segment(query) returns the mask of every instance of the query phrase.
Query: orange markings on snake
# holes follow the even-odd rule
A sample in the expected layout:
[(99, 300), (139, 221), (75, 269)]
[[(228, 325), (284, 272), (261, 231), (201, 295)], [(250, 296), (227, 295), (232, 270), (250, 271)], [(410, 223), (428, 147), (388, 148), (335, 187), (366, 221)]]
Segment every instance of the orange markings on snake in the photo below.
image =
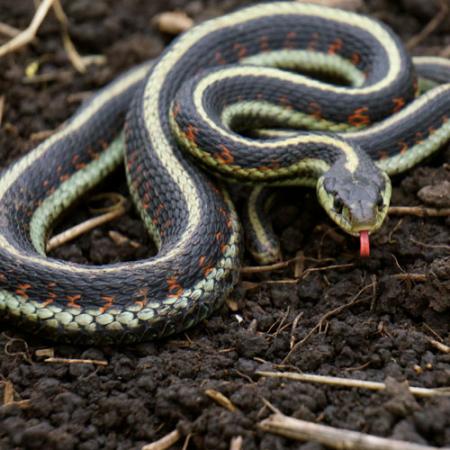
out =
[(317, 47), (320, 35), (316, 32), (314, 32), (311, 36), (311, 37), (307, 45), (308, 50), (315, 50)]
[(169, 294), (169, 297), (177, 297), (183, 294), (184, 290), (181, 285), (177, 282), (177, 278), (174, 276), (172, 276), (167, 278), (167, 282)]
[(114, 298), (115, 297), (109, 296), (101, 296), (101, 299), (106, 303), (101, 307), (99, 309), (101, 314), (105, 313), (107, 310), (113, 306)]
[(143, 196), (143, 200), (142, 205), (144, 209), (148, 209), (148, 208), (150, 204), (150, 194), (149, 196), (148, 192), (145, 192)]
[(142, 308), (148, 303), (148, 288), (145, 287), (140, 289), (136, 292), (136, 297), (142, 297), (142, 300), (135, 300), (134, 303)]
[(261, 51), (264, 52), (268, 51), (270, 49), (269, 45), (269, 41), (267, 36), (262, 36), (260, 37), (259, 46)]
[(361, 56), (359, 52), (354, 52), (351, 56), (351, 61), (353, 65), (358, 66), (360, 64), (361, 60)]
[(407, 143), (404, 141), (400, 141), (399, 144), (400, 148), (399, 153), (401, 154), (405, 154), (407, 151), (409, 147)]
[(394, 104), (394, 108), (393, 108), (392, 112), (395, 113), (399, 111), (404, 107), (405, 103), (405, 99), (401, 97), (397, 97), (392, 100)]
[(67, 301), (68, 299), (68, 303), (67, 305), (68, 307), (77, 308), (82, 308), (76, 302), (81, 299), (81, 295), (77, 294), (78, 295), (66, 296)]
[(292, 109), (292, 105), (291, 105), (289, 100), (287, 96), (283, 95), (281, 95), (280, 97), (279, 95), (278, 101), (280, 105), (288, 109)]
[(223, 57), (221, 53), (222, 52), (217, 51), (215, 54), (215, 59), (217, 63), (222, 65), (226, 64), (226, 60)]
[(389, 153), (385, 150), (382, 150), (378, 152), (378, 158), (381, 160), (387, 159), (389, 157)]
[(338, 38), (330, 44), (327, 51), (328, 54), (332, 55), (336, 54), (342, 49), (343, 45), (342, 39)]
[(286, 49), (291, 49), (295, 48), (294, 38), (295, 39), (297, 35), (297, 33), (292, 31), (287, 33), (283, 46)]
[(348, 117), (348, 123), (353, 126), (358, 127), (360, 127), (365, 126), (370, 124), (370, 119), (368, 115), (368, 108), (366, 107), (360, 107), (355, 110), (354, 113), (349, 116)]
[(175, 102), (174, 107), (173, 105), (172, 112), (173, 118), (176, 118), (179, 114), (181, 110), (181, 107), (178, 102)]
[(423, 141), (423, 132), (418, 131), (417, 133), (416, 131), (415, 138), (415, 143), (417, 144), (421, 144)]
[(187, 127), (187, 130), (185, 131), (185, 135), (188, 140), (194, 144), (196, 143), (196, 137), (198, 130), (198, 129), (191, 124), (190, 123)]
[(65, 175), (61, 175), (59, 178), (61, 182), (63, 182), (67, 181), (70, 177), (70, 175), (68, 174), (63, 174)]
[(74, 166), (76, 170), (80, 170), (85, 168), (87, 165), (87, 164), (83, 162), (80, 162), (74, 165)]
[(217, 154), (215, 154), (215, 156), (216, 160), (222, 164), (226, 165), (230, 164), (234, 162), (234, 158), (231, 152), (225, 145), (221, 144), (220, 145), (221, 151)]
[(19, 284), (15, 292), (16, 292), (16, 294), (27, 299), (29, 298), (29, 297), (26, 291), (30, 288), (31, 288), (31, 285), (29, 284), (23, 283), (25, 284)]
[(320, 120), (322, 117), (322, 111), (321, 107), (319, 103), (313, 101), (308, 104), (308, 110), (309, 114), (313, 116), (315, 119)]
[(239, 43), (235, 43), (233, 46), (233, 48), (237, 53), (238, 58), (240, 59), (244, 58), (247, 54), (248, 53), (247, 48), (243, 45)]

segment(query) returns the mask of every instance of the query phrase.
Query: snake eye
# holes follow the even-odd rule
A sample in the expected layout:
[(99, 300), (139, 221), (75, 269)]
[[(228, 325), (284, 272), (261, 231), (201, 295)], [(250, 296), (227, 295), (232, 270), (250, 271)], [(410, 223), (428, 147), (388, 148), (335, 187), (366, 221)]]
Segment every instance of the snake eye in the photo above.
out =
[(377, 209), (382, 209), (384, 205), (383, 200), (383, 198), (380, 194), (377, 199), (377, 201), (376, 206), (379, 208)]
[(335, 197), (333, 207), (338, 214), (342, 213), (342, 212), (344, 205), (342, 201), (339, 197)]

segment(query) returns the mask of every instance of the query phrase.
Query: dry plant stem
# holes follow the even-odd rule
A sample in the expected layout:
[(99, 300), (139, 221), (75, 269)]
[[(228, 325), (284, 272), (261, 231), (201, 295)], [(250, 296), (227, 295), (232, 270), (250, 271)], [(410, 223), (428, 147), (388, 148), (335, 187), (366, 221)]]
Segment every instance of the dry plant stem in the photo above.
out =
[(440, 351), (444, 353), (450, 353), (450, 347), (438, 341), (433, 339), (429, 339), (430, 344), (434, 347)]
[[(295, 262), (301, 258), (301, 256), (296, 257), (289, 260), (283, 261), (268, 265), (258, 266), (248, 266), (242, 267), (240, 271), (243, 275), (247, 274), (260, 273), (268, 272), (276, 270), (280, 270), (285, 268), (289, 266), (290, 264)], [(304, 255), (303, 258), (304, 260)]]
[[(386, 388), (385, 384), (380, 382), (372, 382), (363, 380), (310, 374), (306, 374), (293, 372), (277, 372), (257, 371), (256, 374), (263, 377), (278, 378), (288, 379), (296, 381), (306, 382), (310, 382), (329, 385), (342, 387), (357, 388), (379, 391), (385, 390)], [(450, 396), (450, 388), (438, 388), (432, 389), (410, 386), (409, 389), (411, 394), (422, 397), (444, 396), (446, 397)]]
[(439, 209), (433, 208), (429, 208), (418, 206), (413, 207), (401, 206), (391, 206), (388, 211), (388, 215), (412, 215), (420, 217), (443, 217), (450, 216), (450, 208), (445, 208)]
[(82, 58), (79, 54), (70, 38), (68, 30), (68, 20), (65, 14), (61, 5), (60, 0), (55, 0), (53, 7), (55, 14), (57, 19), (61, 25), (62, 31), (62, 38), (64, 47), (70, 61), (76, 70), (81, 73), (86, 73), (86, 65)]
[(389, 439), (353, 431), (335, 428), (330, 426), (322, 425), (293, 418), (278, 413), (271, 416), (259, 423), (259, 428), (265, 431), (302, 441), (314, 441), (332, 448), (343, 450), (437, 450), (436, 447), (425, 446), (398, 440)]
[(5, 23), (1, 22), (0, 23), (0, 34), (2, 34), (10, 38), (14, 38), (16, 36), (21, 33), (21, 30), (11, 26)]
[(228, 410), (232, 412), (236, 411), (236, 406), (224, 395), (220, 392), (216, 390), (212, 389), (207, 389), (206, 391), (205, 389), (205, 394), (221, 406)]
[(9, 41), (0, 47), (0, 58), (7, 54), (15, 51), (31, 42), (35, 37), (38, 29), (42, 23), (47, 14), (49, 10), (56, 0), (44, 0), (37, 9), (35, 14), (28, 28), (18, 34), (13, 38)]
[(397, 274), (389, 276), (388, 277), (388, 278), (402, 280), (406, 280), (420, 282), (426, 282), (428, 278), (426, 274), (416, 273), (399, 273), (401, 274)]
[(14, 402), (14, 387), (11, 381), (10, 380), (6, 380), (0, 383), (1, 384), (3, 384), (3, 405), (5, 405), (10, 404)]
[(174, 430), (159, 440), (147, 445), (143, 446), (141, 450), (164, 450), (168, 449), (177, 442), (180, 438), (180, 434), (178, 430)]
[(434, 16), (422, 30), (420, 33), (412, 37), (406, 44), (407, 49), (411, 50), (426, 39), (430, 35), (432, 34), (447, 17), (449, 12), (449, 8), (447, 0), (440, 0), (440, 9), (438, 13)]
[(3, 95), (1, 96), (0, 97), (0, 125), (1, 127), (3, 117), (5, 101), (5, 97)]
[(121, 207), (96, 217), (92, 218), (73, 227), (51, 238), (47, 244), (46, 251), (49, 252), (54, 249), (80, 236), (97, 227), (113, 220), (121, 216), (125, 213), (126, 209), (121, 206)]
[(84, 359), (71, 359), (63, 358), (51, 357), (46, 359), (45, 358), (44, 362), (51, 363), (75, 364), (90, 364), (102, 366), (107, 366), (108, 362), (104, 360)]
[(230, 444), (230, 450), (242, 450), (243, 446), (243, 440), (242, 436), (235, 436), (237, 437), (233, 437)]

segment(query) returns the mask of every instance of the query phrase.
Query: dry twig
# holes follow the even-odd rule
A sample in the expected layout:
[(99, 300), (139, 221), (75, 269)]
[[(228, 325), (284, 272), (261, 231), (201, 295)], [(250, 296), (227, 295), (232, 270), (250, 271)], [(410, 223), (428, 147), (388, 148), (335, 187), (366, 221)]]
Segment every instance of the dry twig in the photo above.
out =
[(272, 415), (266, 419), (259, 423), (259, 427), (265, 431), (302, 441), (313, 441), (336, 449), (345, 450), (439, 450), (435, 447), (426, 446), (392, 439), (383, 438), (376, 436), (358, 432), (336, 428), (328, 426), (300, 420), (277, 413)]
[[(256, 375), (273, 378), (281, 378), (304, 382), (310, 382), (335, 386), (353, 388), (359, 388), (377, 391), (381, 391), (386, 389), (386, 384), (379, 382), (373, 382), (364, 380), (317, 375), (292, 372), (279, 372), (257, 371)], [(446, 397), (450, 396), (450, 388), (435, 388), (433, 389), (409, 386), (409, 391), (414, 395), (422, 397), (444, 396)]]
[(108, 362), (104, 360), (86, 359), (73, 359), (65, 358), (51, 357), (46, 359), (45, 358), (44, 362), (51, 363), (75, 364), (90, 364), (102, 366), (107, 366)]
[(389, 215), (412, 215), (420, 217), (443, 217), (450, 216), (450, 208), (444, 208), (440, 209), (434, 208), (430, 208), (419, 206), (410, 207), (406, 206), (390, 206), (388, 212)]
[(4, 95), (1, 95), (0, 98), (0, 126), (1, 126), (3, 118), (4, 108), (5, 103), (5, 99)]
[(440, 0), (440, 9), (438, 13), (433, 17), (421, 31), (421, 32), (411, 38), (406, 44), (407, 49), (411, 50), (422, 42), (436, 30), (447, 17), (449, 12), (449, 8), (447, 0)]
[(444, 353), (450, 353), (450, 347), (438, 341), (433, 339), (429, 339), (430, 344), (434, 347), (440, 351)]
[(221, 406), (228, 410), (232, 412), (236, 411), (236, 407), (225, 395), (218, 391), (213, 389), (207, 389), (206, 391), (205, 389), (205, 394)]
[(86, 64), (85, 62), (76, 49), (69, 35), (68, 29), (69, 29), (67, 16), (65, 14), (61, 5), (60, 0), (55, 0), (53, 6), (54, 11), (55, 15), (61, 26), (61, 29), (63, 44), (68, 57), (73, 66), (78, 72), (82, 73), (86, 72)]
[(45, 18), (49, 10), (55, 2), (57, 0), (44, 0), (37, 9), (35, 14), (28, 28), (18, 34), (9, 41), (0, 47), (0, 57), (15, 51), (31, 42), (35, 38), (37, 31)]
[(46, 247), (46, 251), (49, 252), (62, 245), (99, 226), (118, 218), (125, 213), (126, 209), (122, 204), (118, 207), (111, 211), (96, 217), (87, 220), (51, 238), (48, 242)]
[(242, 436), (235, 436), (237, 437), (233, 437), (230, 444), (230, 450), (242, 450), (243, 446), (243, 440)]
[(150, 444), (143, 446), (141, 450), (165, 450), (169, 448), (177, 442), (180, 438), (180, 433), (177, 431), (179, 430), (175, 430), (173, 431), (157, 441), (154, 442)]

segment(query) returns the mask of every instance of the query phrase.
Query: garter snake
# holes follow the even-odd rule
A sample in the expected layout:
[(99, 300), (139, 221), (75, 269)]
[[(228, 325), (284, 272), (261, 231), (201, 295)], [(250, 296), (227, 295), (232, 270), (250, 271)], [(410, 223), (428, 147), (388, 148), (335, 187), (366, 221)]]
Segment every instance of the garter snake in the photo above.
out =
[[(256, 5), (200, 24), (179, 37), (154, 63), (145, 63), (118, 78), (83, 105), (66, 126), (4, 172), (0, 180), (0, 310), (28, 329), (73, 342), (133, 342), (172, 334), (196, 324), (215, 310), (237, 282), (242, 248), (239, 221), (226, 191), (202, 170), (207, 166), (222, 178), (265, 185), (303, 184), (316, 186), (319, 200), (331, 217), (348, 233), (366, 235), (380, 227), (388, 206), (390, 191), (389, 175), (412, 167), (449, 140), (450, 84), (439, 85), (414, 101), (416, 88), (413, 64), (395, 35), (379, 22), (351, 13), (301, 3), (281, 2)], [(129, 189), (142, 218), (159, 247), (158, 255), (147, 260), (103, 266), (85, 266), (45, 257), (45, 242), (55, 218), (76, 199), (111, 172), (123, 160), (123, 146)], [(351, 86), (332, 85), (294, 72), (298, 69), (324, 76), (338, 75)], [(450, 82), (447, 61), (423, 62), (426, 73), (448, 71), (441, 82)], [(269, 128), (268, 137), (252, 139), (236, 133), (235, 129)], [(197, 158), (197, 162), (180, 151), (182, 146)], [(306, 126), (310, 131), (291, 131)]]

